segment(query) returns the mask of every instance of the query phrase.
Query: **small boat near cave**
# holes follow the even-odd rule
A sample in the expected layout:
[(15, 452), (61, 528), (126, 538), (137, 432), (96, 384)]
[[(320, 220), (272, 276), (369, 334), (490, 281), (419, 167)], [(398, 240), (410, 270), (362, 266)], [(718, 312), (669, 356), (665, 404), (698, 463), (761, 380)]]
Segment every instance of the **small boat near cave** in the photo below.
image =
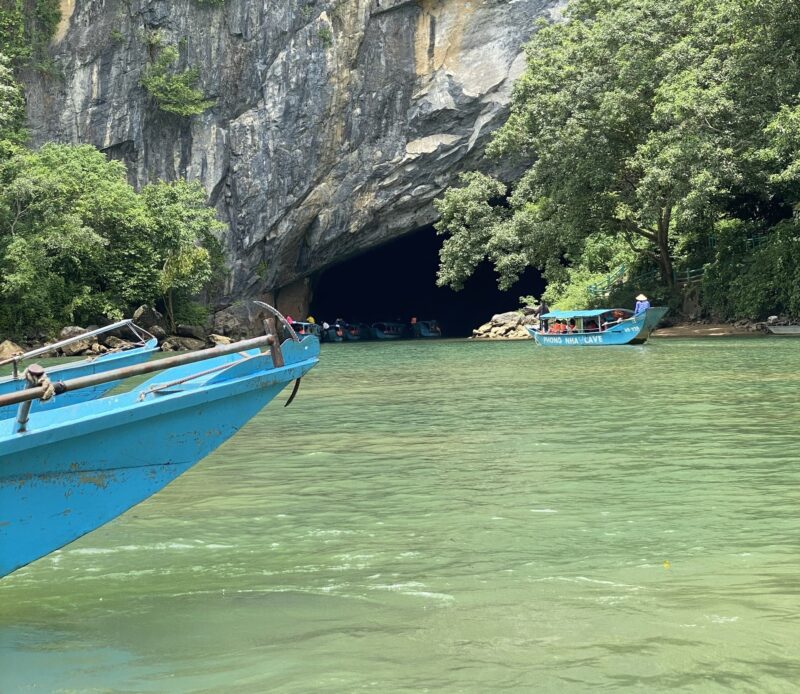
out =
[[(54, 366), (46, 371), (51, 381), (62, 381), (101, 373), (145, 362), (158, 350), (157, 339), (140, 327), (135, 325), (131, 319), (126, 319), (101, 328), (83, 333), (1, 361), (0, 366), (12, 364), (12, 375), (0, 378), (0, 396), (30, 387), (24, 373), (19, 370), (23, 364), (37, 357), (49, 354), (69, 345), (90, 340), (100, 335), (128, 329), (134, 336), (133, 346), (125, 349), (113, 349), (97, 356)], [(94, 386), (68, 392), (43, 402), (37, 401), (32, 404), (32, 411), (57, 408), (75, 404), (100, 397), (117, 385), (119, 381), (109, 381)], [(15, 416), (16, 406), (0, 406), (0, 420)]]
[(785, 325), (781, 326), (775, 325), (767, 325), (767, 330), (773, 334), (783, 336), (793, 336), (800, 337), (800, 325)]
[(127, 393), (60, 407), (31, 411), (30, 402), (46, 393), (42, 385), (0, 396), (0, 407), (19, 405), (18, 417), (0, 420), (0, 578), (92, 531), (159, 491), (231, 437), (288, 384), (298, 380), (318, 362), (319, 342), (315, 336), (280, 344), (273, 335), (253, 339), (55, 383), (57, 392), (66, 394), (148, 373), (161, 372)]
[(343, 325), (344, 341), (361, 341), (370, 339), (372, 336), (372, 332), (370, 326), (359, 323), (347, 323)]
[(414, 337), (425, 339), (438, 338), (442, 337), (442, 332), (437, 320), (419, 320), (411, 324)]
[(323, 329), (322, 326), (316, 323), (297, 321), (293, 321), (291, 325), (297, 335), (302, 338), (308, 335), (312, 335), (322, 340)]
[(376, 322), (371, 326), (375, 339), (382, 340), (395, 340), (404, 337), (405, 329), (405, 324), (394, 322)]
[[(577, 346), (643, 344), (669, 309), (665, 307), (651, 307), (637, 314), (625, 309), (605, 309), (566, 311), (552, 311), (541, 316), (540, 327), (547, 326), (547, 331), (527, 325), (526, 329), (537, 344), (544, 346)], [(554, 325), (564, 325), (564, 332), (558, 332), (554, 330)]]

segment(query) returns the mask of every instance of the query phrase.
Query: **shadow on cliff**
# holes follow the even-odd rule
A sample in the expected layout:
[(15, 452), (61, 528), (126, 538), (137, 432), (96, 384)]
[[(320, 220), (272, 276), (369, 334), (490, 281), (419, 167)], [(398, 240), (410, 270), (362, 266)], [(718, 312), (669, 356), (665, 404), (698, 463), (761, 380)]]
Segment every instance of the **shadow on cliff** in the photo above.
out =
[(323, 271), (316, 281), (310, 312), (319, 321), (333, 322), (337, 317), (353, 322), (370, 322), (399, 319), (405, 323), (413, 316), (423, 319), (438, 318), (446, 337), (469, 336), (474, 328), (489, 320), (492, 314), (519, 308), (519, 295), (533, 294), (538, 296), (545, 284), (536, 270), (528, 270), (514, 288), (508, 291), (500, 291), (490, 264), (484, 262), (460, 292), (435, 286), (439, 259), (438, 255), (443, 239), (429, 226)]

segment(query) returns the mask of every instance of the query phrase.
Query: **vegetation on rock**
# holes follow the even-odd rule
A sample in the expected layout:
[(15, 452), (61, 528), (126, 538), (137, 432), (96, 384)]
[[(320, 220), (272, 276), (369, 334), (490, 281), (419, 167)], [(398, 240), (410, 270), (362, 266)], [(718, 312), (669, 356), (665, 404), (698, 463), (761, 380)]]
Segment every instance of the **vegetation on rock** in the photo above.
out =
[(175, 72), (175, 65), (178, 61), (179, 55), (177, 49), (171, 46), (166, 46), (161, 49), (156, 60), (147, 67), (141, 81), (142, 86), (154, 99), (160, 110), (185, 117), (200, 114), (215, 104), (215, 100), (206, 99), (202, 91), (196, 88), (199, 78), (199, 70), (194, 67)]
[(528, 168), (507, 192), (504, 184), (478, 174), (464, 177), (465, 187), (449, 189), (436, 205), (442, 216), (436, 228), (448, 237), (442, 250), (439, 284), (458, 288), (483, 258), (493, 261), (502, 287), (510, 286), (527, 266), (539, 267), (548, 281), (547, 300), (558, 305), (592, 302), (588, 287), (624, 264), (629, 283), (650, 283), (660, 300), (677, 302), (681, 289), (675, 278), (688, 269), (703, 268), (702, 300), (705, 310), (721, 318), (757, 317), (781, 311), (800, 317), (800, 224), (795, 214), (800, 192), (800, 6), (780, 0), (675, 0), (572, 0), (562, 23), (541, 26), (527, 47), (527, 69), (515, 86), (510, 117), (495, 135), (487, 153), (489, 157), (523, 159)]

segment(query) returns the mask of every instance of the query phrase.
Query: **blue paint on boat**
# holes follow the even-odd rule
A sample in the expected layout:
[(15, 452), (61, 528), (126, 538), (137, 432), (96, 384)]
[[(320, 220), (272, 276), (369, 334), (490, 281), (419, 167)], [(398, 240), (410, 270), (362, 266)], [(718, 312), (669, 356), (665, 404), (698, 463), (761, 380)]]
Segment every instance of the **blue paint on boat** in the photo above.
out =
[[(578, 329), (571, 333), (545, 333), (526, 325), (526, 329), (538, 344), (544, 346), (590, 346), (640, 344), (645, 342), (669, 309), (665, 307), (653, 307), (636, 315), (622, 309), (606, 309), (571, 311), (554, 311), (541, 316), (551, 324), (555, 320), (568, 320), (575, 319)], [(610, 323), (604, 329), (602, 320), (604, 316), (609, 316), (616, 311), (631, 315), (627, 318), (616, 323)], [(581, 330), (591, 320), (597, 324), (597, 329), (589, 331)]]
[[(228, 355), (165, 370), (128, 393), (31, 414), (27, 432), (14, 434), (14, 419), (0, 421), (0, 578), (97, 528), (154, 494), (226, 441), (291, 382), (305, 374), (318, 362), (319, 341), (311, 335), (299, 342), (287, 342), (282, 345), (285, 366), (276, 369), (269, 354), (253, 350), (241, 355)], [(181, 384), (173, 383), (178, 379), (200, 373), (205, 374)], [(216, 372), (204, 373), (215, 367), (224, 367)], [(162, 386), (158, 392), (149, 392), (154, 386)]]
[[(145, 363), (158, 349), (157, 338), (151, 338), (141, 346), (122, 351), (108, 353), (93, 359), (85, 359), (64, 364), (47, 369), (47, 374), (51, 382), (64, 381), (80, 377), (93, 375), (124, 367)], [(121, 382), (114, 381), (105, 384), (64, 393), (44, 402), (33, 401), (30, 412), (55, 409), (99, 398)], [(7, 377), (0, 379), (0, 395), (8, 394), (29, 387), (20, 372), (20, 378)], [(0, 420), (14, 417), (17, 412), (17, 405), (0, 407)]]

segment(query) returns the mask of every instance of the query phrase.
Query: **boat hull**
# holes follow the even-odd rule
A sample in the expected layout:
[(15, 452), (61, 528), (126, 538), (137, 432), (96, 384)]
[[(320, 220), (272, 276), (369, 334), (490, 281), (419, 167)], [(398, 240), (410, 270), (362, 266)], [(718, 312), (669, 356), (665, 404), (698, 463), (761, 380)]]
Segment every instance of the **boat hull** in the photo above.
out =
[(800, 337), (800, 325), (774, 326), (768, 325), (767, 328), (769, 332), (776, 335), (787, 336), (791, 336)]
[(653, 307), (620, 324), (599, 332), (555, 334), (542, 333), (526, 325), (526, 329), (538, 345), (550, 347), (599, 346), (614, 346), (632, 344), (641, 344), (645, 342), (668, 310), (664, 307)]
[[(48, 376), (53, 383), (96, 374), (145, 362), (158, 350), (158, 344), (156, 338), (151, 338), (142, 346), (119, 352), (110, 353), (91, 360), (83, 360), (60, 365), (47, 370)], [(99, 398), (119, 384), (119, 380), (91, 387), (65, 393), (44, 402), (34, 401), (31, 407), (31, 412), (55, 409)], [(15, 379), (8, 377), (0, 380), (0, 395), (8, 394), (29, 387), (23, 378)], [(16, 416), (17, 405), (0, 407), (0, 420)]]
[(12, 420), (0, 423), (0, 577), (61, 547), (104, 524), (160, 490), (227, 440), (288, 384), (308, 371), (317, 361), (319, 342), (310, 336), (300, 343), (284, 343), (285, 366), (276, 370), (267, 354), (237, 364), (204, 380), (168, 389), (139, 402), (139, 397), (148, 385), (163, 383), (183, 374), (172, 370), (159, 375), (131, 393), (31, 416), (29, 433), (11, 435)]

